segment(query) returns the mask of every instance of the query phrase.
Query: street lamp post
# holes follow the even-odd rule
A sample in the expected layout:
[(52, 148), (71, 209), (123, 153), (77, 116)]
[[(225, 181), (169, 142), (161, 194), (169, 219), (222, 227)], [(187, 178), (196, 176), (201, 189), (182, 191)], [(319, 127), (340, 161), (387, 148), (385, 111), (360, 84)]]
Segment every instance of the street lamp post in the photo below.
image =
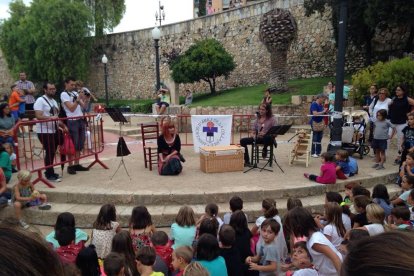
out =
[(163, 20), (165, 20), (165, 16), (164, 7), (165, 6), (161, 5), (161, 1), (159, 1), (159, 9), (160, 10), (156, 11), (155, 15), (156, 21), (159, 21), (159, 26), (161, 26)]
[(338, 25), (338, 47), (337, 56), (336, 77), (336, 81), (335, 98), (333, 119), (332, 136), (331, 141), (328, 147), (328, 151), (333, 151), (340, 148), (342, 144), (342, 121), (343, 99), (344, 73), (345, 63), (346, 41), (347, 10), (347, 0), (341, 0), (340, 5), (340, 13)]
[(107, 70), (107, 64), (108, 60), (105, 54), (104, 54), (101, 60), (101, 61), (104, 65), (104, 76), (105, 92), (105, 97), (106, 107), (109, 107), (108, 89), (107, 78), (108, 77)]
[(158, 91), (160, 88), (160, 68), (159, 49), (159, 40), (161, 35), (161, 31), (157, 28), (159, 27), (155, 27), (152, 31), (152, 37), (154, 41), (155, 52), (156, 64), (156, 90)]

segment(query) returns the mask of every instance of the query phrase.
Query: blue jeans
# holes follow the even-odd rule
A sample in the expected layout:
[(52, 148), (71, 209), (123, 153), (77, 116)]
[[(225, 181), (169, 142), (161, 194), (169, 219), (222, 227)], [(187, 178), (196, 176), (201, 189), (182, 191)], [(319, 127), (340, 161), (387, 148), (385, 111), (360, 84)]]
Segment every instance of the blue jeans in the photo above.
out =
[(312, 156), (314, 154), (320, 155), (321, 153), (321, 143), (323, 136), (323, 131), (319, 131), (317, 132), (313, 132), (312, 143), (312, 147), (311, 152)]

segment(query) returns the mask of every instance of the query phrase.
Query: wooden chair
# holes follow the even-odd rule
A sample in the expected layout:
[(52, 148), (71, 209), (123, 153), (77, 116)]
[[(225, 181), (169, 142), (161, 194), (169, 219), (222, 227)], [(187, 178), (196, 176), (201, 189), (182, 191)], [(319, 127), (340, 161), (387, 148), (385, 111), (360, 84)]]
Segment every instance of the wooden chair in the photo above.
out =
[(159, 126), (157, 122), (153, 122), (155, 123), (141, 124), (141, 138), (142, 138), (144, 158), (145, 168), (149, 168), (151, 172), (153, 167), (152, 165), (158, 165), (157, 141), (157, 139), (159, 135)]

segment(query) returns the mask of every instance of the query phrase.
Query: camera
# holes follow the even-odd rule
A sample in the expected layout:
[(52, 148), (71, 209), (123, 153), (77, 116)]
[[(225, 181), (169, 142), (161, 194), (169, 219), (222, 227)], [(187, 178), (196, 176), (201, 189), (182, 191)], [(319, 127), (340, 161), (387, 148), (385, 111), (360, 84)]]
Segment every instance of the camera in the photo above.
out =
[(75, 102), (76, 101), (78, 97), (75, 95), (73, 97), (73, 102)]

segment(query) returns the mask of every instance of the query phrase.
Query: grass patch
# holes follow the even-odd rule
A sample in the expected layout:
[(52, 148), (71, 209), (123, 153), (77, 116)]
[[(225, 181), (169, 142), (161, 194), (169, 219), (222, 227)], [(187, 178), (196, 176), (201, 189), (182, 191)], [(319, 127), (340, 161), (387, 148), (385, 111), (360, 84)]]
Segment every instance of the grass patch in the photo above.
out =
[[(256, 86), (234, 88), (218, 92), (214, 95), (207, 93), (202, 94), (198, 93), (193, 93), (193, 104), (190, 106), (233, 106), (258, 105), (261, 101), (263, 97), (264, 91), (267, 86), (266, 84), (254, 85)], [(273, 104), (291, 104), (291, 95), (315, 95), (323, 92), (323, 88), (327, 83), (329, 81), (335, 81), (335, 77), (317, 77), (319, 78), (297, 79), (288, 81), (289, 91), (283, 94), (272, 95), (272, 100)], [(142, 112), (146, 113), (151, 112), (151, 106), (154, 101), (153, 99), (146, 99), (144, 100), (110, 100), (110, 106), (117, 107), (123, 107), (130, 106), (133, 112)], [(180, 96), (180, 103), (184, 105), (184, 97)], [(350, 75), (345, 77), (349, 79)], [(103, 102), (105, 100), (99, 99)]]
[[(233, 106), (252, 105), (256, 105), (260, 103), (263, 97), (263, 93), (267, 85), (263, 84), (249, 87), (240, 87), (222, 91), (216, 93), (216, 95), (211, 95), (210, 93), (204, 94), (194, 94), (194, 98), (192, 106)], [(291, 95), (315, 95), (323, 92), (323, 87), (329, 81), (335, 80), (335, 77), (317, 77), (319, 78), (301, 79), (297, 79), (288, 81), (289, 91), (283, 94), (272, 95), (272, 100), (273, 104), (291, 104)]]

